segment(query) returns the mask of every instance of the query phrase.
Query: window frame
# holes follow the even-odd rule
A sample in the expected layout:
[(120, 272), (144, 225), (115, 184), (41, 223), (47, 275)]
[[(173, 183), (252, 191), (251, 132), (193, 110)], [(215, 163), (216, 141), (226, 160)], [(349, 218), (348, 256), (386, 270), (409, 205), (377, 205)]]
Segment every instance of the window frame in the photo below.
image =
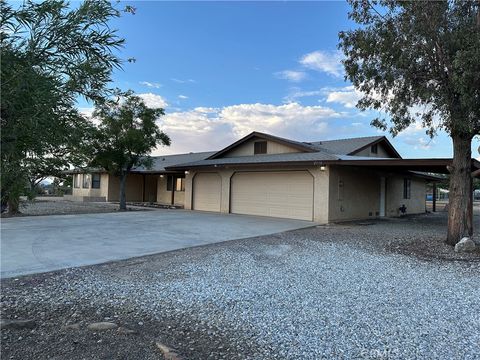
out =
[(82, 174), (74, 174), (73, 177), (73, 186), (76, 190), (77, 189), (81, 188), (80, 184), (81, 180), (80, 182), (80, 175)]
[(378, 144), (375, 144), (371, 145), (371, 153), (374, 154), (378, 154)]
[[(91, 188), (94, 189), (100, 189), (101, 187), (101, 174), (99, 173), (93, 173), (95, 174), (91, 174)], [(95, 177), (98, 177), (98, 180), (95, 180)]]
[(166, 191), (184, 192), (185, 190), (185, 176), (179, 176), (169, 175), (167, 176), (166, 187)]
[(178, 192), (184, 192), (185, 190), (185, 177), (176, 177), (175, 186), (175, 191)]
[(263, 141), (255, 141), (254, 144), (254, 155), (258, 155), (267, 154), (268, 148), (267, 150), (268, 144), (269, 143), (265, 140), (261, 140)]
[(82, 183), (82, 188), (85, 189), (90, 189), (91, 187), (91, 175), (89, 174), (83, 174)]

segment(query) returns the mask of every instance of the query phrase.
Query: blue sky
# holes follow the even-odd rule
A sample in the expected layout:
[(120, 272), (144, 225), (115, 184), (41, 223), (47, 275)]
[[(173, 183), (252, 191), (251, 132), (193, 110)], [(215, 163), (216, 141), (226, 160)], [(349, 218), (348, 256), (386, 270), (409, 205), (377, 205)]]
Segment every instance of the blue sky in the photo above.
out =
[[(309, 141), (383, 134), (369, 125), (374, 113), (360, 113), (354, 106), (359, 94), (344, 80), (340, 54), (337, 50), (338, 32), (355, 26), (347, 19), (348, 4), (341, 2), (132, 2), (137, 9), (136, 15), (125, 15), (112, 24), (126, 40), (126, 46), (121, 52), (121, 58), (135, 57), (137, 61), (114, 73), (114, 85), (124, 89), (132, 89), (142, 96), (149, 105), (164, 107), (167, 115), (158, 120), (160, 127), (173, 138), (171, 147), (157, 149), (153, 154), (166, 154), (219, 149), (254, 130), (303, 141)], [(450, 139), (443, 133), (431, 141), (418, 124), (391, 140), (403, 157), (447, 157), (452, 155)], [(479, 143), (476, 139), (472, 147), (476, 158)], [(87, 112), (89, 104), (81, 103), (80, 107)]]

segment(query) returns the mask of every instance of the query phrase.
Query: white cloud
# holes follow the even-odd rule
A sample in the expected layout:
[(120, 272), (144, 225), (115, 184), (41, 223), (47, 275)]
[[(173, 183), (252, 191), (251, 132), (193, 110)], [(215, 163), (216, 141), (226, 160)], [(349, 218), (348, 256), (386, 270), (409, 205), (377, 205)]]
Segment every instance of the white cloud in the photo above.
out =
[(163, 85), (159, 83), (144, 81), (139, 82), (140, 84), (151, 88), (155, 88), (157, 89), (162, 87)]
[(306, 73), (302, 71), (289, 70), (286, 70), (275, 73), (275, 76), (281, 79), (284, 79), (293, 82), (299, 82), (305, 79), (306, 77)]
[(91, 118), (93, 114), (94, 108), (95, 107), (87, 107), (81, 108), (83, 107), (79, 108), (78, 107), (78, 112), (79, 111), (81, 115), (85, 116), (87, 118)]
[(413, 149), (418, 150), (429, 150), (436, 144), (435, 140), (429, 138), (425, 136), (404, 136), (403, 138), (403, 142), (408, 145), (413, 147)]
[(178, 95), (178, 98), (181, 99), (188, 99), (189, 97), (185, 95)]
[(286, 102), (294, 102), (298, 99), (305, 97), (309, 97), (322, 95), (324, 91), (320, 90), (310, 90), (306, 91), (296, 87), (294, 87), (287, 96), (283, 97)]
[(161, 96), (156, 94), (150, 93), (145, 93), (137, 95), (141, 98), (142, 98), (147, 106), (153, 108), (166, 108), (168, 105), (167, 101)]
[(172, 81), (183, 84), (186, 83), (194, 83), (197, 82), (193, 79), (183, 79), (171, 78)]
[(342, 53), (339, 51), (322, 51), (318, 50), (305, 55), (300, 59), (300, 63), (307, 68), (313, 70), (327, 73), (334, 76), (339, 77), (343, 76), (343, 66), (341, 62), (342, 58)]
[(256, 103), (254, 104), (241, 104), (217, 108), (198, 107), (188, 111), (169, 113), (159, 119), (158, 124), (172, 139), (172, 146), (168, 148), (159, 148), (155, 154), (178, 153), (196, 151), (218, 150), (253, 131), (259, 131), (298, 140), (305, 141), (322, 139), (332, 135), (331, 120), (336, 120), (343, 115), (327, 107), (319, 106), (303, 106), (297, 103), (278, 105)]
[(326, 103), (339, 103), (343, 105), (347, 108), (354, 108), (359, 100), (362, 96), (362, 93), (354, 88), (353, 86), (349, 86), (336, 90), (329, 90), (331, 91), (325, 90), (327, 93)]

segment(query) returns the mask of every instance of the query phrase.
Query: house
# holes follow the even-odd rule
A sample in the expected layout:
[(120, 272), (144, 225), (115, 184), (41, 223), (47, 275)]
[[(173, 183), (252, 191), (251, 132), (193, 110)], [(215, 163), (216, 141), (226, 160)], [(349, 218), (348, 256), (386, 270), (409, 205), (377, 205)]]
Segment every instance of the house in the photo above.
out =
[[(425, 212), (426, 182), (439, 180), (428, 173), (445, 173), (452, 159), (403, 159), (385, 136), (379, 136), (312, 142), (299, 142), (259, 132), (254, 132), (219, 151), (154, 157), (153, 169), (137, 168), (127, 177), (126, 192), (127, 201), (143, 201), (182, 206), (186, 209), (306, 220), (323, 223), (346, 220), (420, 213)], [(89, 173), (74, 173), (73, 199), (86, 201), (90, 200), (119, 201), (119, 180), (99, 170), (94, 170)], [(472, 159), (472, 167), (480, 169), (480, 163)]]

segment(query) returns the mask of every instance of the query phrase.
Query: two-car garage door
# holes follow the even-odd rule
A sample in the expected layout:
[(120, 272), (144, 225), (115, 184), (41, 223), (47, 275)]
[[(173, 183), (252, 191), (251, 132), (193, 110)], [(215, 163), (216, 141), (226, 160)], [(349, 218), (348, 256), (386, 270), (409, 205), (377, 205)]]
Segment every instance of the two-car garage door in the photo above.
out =
[[(230, 190), (230, 213), (276, 217), (313, 221), (313, 177), (308, 171), (273, 171), (271, 172), (237, 172), (231, 177)], [(193, 186), (193, 208), (197, 210), (220, 211), (221, 190), (221, 179), (217, 173), (199, 173), (194, 177)]]

